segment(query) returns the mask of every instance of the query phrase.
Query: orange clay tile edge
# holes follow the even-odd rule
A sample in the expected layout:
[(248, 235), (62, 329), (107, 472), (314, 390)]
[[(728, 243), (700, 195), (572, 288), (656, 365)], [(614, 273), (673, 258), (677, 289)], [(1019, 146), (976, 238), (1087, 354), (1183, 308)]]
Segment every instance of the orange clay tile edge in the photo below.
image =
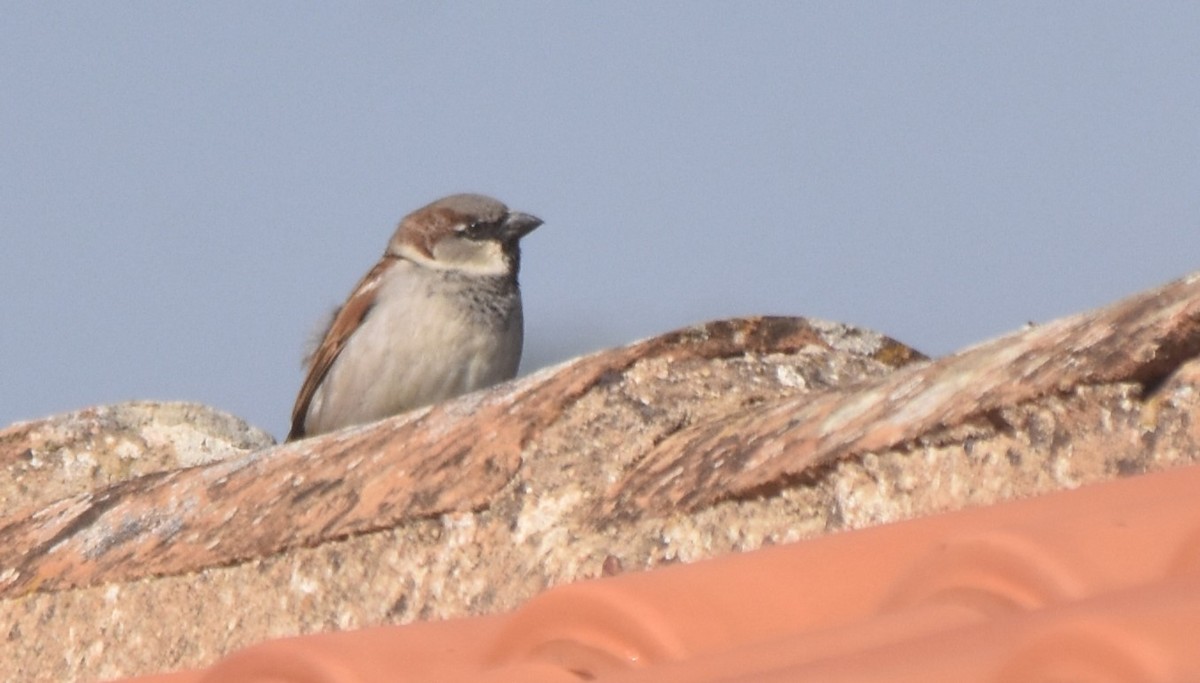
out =
[(204, 670), (130, 679), (141, 683), (227, 683), (261, 682), (381, 683), (385, 681), (580, 681), (660, 682), (773, 681), (994, 681), (1004, 683), (1047, 681), (1200, 681), (1200, 467), (1187, 467), (1038, 498), (840, 534), (718, 559), (557, 587), (510, 614), (276, 640), (243, 650)]

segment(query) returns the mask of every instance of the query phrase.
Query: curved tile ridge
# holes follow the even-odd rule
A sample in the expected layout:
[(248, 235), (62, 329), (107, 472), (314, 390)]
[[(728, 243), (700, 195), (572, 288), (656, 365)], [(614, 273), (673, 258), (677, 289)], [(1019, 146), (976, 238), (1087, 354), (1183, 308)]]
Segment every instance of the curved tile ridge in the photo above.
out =
[(127, 680), (142, 683), (285, 681), (373, 682), (394, 681), (580, 681), (691, 683), (726, 681), (1120, 681), (1148, 683), (1200, 678), (1200, 649), (1194, 645), (1200, 618), (1200, 516), (1192, 502), (1200, 485), (1200, 467), (1191, 466), (1041, 497), (877, 527), (685, 565), (573, 584), (547, 591), (511, 614), (278, 640), (244, 650), (207, 669)]
[(1200, 275), (1194, 275), (1100, 309), (1017, 332), (924, 365), (907, 367), (861, 390), (788, 398), (763, 407), (681, 430), (662, 441), (607, 492), (600, 515), (658, 513), (701, 508), (718, 500), (755, 494), (836, 459), (905, 446), (924, 436), (980, 418), (996, 420), (996, 410), (1050, 395), (1064, 395), (1087, 385), (1129, 383), (1154, 388), (1180, 366), (1200, 355)]
[(0, 598), (24, 594), (193, 571), (394, 526), (401, 522), (451, 512), (487, 508), (495, 493), (509, 483), (520, 466), (523, 445), (590, 389), (617, 378), (634, 363), (660, 358), (675, 362), (767, 354), (785, 354), (818, 347), (894, 367), (923, 358), (919, 353), (883, 336), (850, 327), (795, 318), (757, 317), (700, 325), (583, 358), (511, 383), (403, 416), (198, 467), (142, 476), (0, 520)]

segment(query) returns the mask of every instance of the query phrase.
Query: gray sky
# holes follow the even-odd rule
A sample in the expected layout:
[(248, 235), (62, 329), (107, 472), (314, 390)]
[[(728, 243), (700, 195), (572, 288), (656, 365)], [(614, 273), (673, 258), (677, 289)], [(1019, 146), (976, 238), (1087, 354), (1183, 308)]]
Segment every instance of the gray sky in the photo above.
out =
[(938, 355), (1019, 327), (1109, 302), (1200, 267), (1200, 3), (1006, 2), (990, 3), (244, 3), (0, 3), (0, 360), (0, 424), (123, 399), (195, 399), (235, 413), (280, 436), (302, 377), (300, 354), (316, 323), (378, 258), (401, 215), (456, 190), (486, 192), (547, 221), (526, 243), (522, 276), (527, 322), (525, 370), (707, 319), (763, 313), (814, 316), (866, 326)]

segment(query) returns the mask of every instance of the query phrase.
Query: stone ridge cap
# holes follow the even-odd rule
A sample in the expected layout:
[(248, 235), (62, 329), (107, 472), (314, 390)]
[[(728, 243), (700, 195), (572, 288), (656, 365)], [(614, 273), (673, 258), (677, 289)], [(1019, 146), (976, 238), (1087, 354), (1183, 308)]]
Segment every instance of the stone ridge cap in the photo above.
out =
[(882, 335), (849, 326), (797, 318), (762, 316), (696, 325), (627, 346), (597, 353), (557, 368), (429, 408), (368, 425), (262, 450), (233, 460), (146, 475), (0, 519), (0, 598), (157, 576), (174, 575), (361, 534), (444, 513), (482, 509), (519, 469), (522, 448), (531, 435), (553, 422), (576, 398), (641, 361), (656, 357), (708, 359), (750, 354), (789, 353), (816, 345), (898, 366), (924, 359), (923, 355)]
[(789, 398), (763, 409), (731, 415), (725, 419), (685, 428), (661, 441), (625, 477), (610, 488), (596, 514), (604, 516), (622, 516), (696, 509), (724, 500), (753, 495), (835, 460), (910, 444), (932, 432), (957, 426), (1002, 408), (1091, 385), (1131, 382), (1152, 390), (1183, 364), (1200, 355), (1200, 277), (1190, 276), (1105, 307), (1015, 332), (928, 363), (906, 366), (858, 391), (837, 391)]
[(1200, 485), (1200, 466), (1189, 466), (1038, 497), (853, 531), (745, 553), (552, 588), (510, 614), (289, 638), (267, 642), (231, 655), (208, 669), (127, 679), (124, 683), (189, 683), (202, 681), (305, 680), (321, 672), (336, 681), (384, 682), (406, 671), (426, 681), (450, 682), (479, 680), (661, 682), (824, 680), (886, 681), (1191, 680), (1200, 677), (1200, 654), (1193, 637), (1200, 624), (1200, 520), (1191, 504)]

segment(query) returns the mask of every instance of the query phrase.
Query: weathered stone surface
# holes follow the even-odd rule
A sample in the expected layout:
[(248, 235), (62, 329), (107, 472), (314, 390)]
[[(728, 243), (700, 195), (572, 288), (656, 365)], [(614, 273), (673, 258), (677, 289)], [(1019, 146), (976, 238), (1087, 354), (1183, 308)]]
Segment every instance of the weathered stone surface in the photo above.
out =
[[(0, 623), (11, 625), (0, 645), (0, 660), (26, 662), (33, 678), (96, 678), (202, 664), (238, 646), (272, 636), (510, 609), (550, 584), (704, 557), (1195, 462), (1200, 438), (1196, 421), (1200, 364), (1200, 277), (1194, 277), (1095, 312), (1026, 330), (930, 363), (891, 340), (851, 328), (792, 319), (758, 319), (709, 324), (573, 361), (501, 387), (391, 420), (185, 470), (147, 475), (0, 519)], [(157, 619), (164, 611), (176, 615), (166, 627)]]
[[(33, 516), (0, 527), (0, 597), (21, 593), (30, 586), (48, 590), (183, 572), (394, 526), (410, 520), (451, 512), (468, 512), (496, 506), (499, 491), (514, 484), (525, 444), (556, 421), (571, 427), (574, 441), (550, 457), (573, 469), (581, 447), (600, 438), (634, 439), (645, 449), (654, 430), (667, 432), (696, 417), (714, 417), (770, 397), (879, 375), (920, 355), (886, 338), (841, 326), (775, 318), (706, 325), (586, 358), (520, 382), (373, 425), (217, 462), (199, 468), (162, 472), (55, 502)], [(612, 421), (613, 411), (576, 407), (581, 398), (592, 392), (606, 396), (630, 383), (644, 394), (625, 399), (639, 409), (622, 424)], [(793, 351), (801, 364), (755, 360), (754, 353), (785, 355)], [(562, 417), (567, 410), (583, 418)]]
[(984, 344), (925, 367), (908, 368), (865, 390), (777, 401), (762, 410), (731, 414), (725, 420), (681, 432), (654, 448), (608, 495), (606, 512), (623, 508), (631, 515), (705, 506), (718, 499), (749, 494), (787, 481), (834, 459), (904, 446), (947, 427), (983, 421), (998, 427), (1006, 422), (999, 410), (1093, 385), (1128, 385), (1132, 395), (1155, 388), (1186, 362), (1200, 354), (1200, 278), (1195, 276), (1096, 313), (1067, 318)]
[(69, 496), (149, 473), (199, 465), (257, 450), (275, 443), (271, 436), (233, 416), (199, 404), (146, 401), (90, 408), (35, 421), (18, 423), (0, 430), (0, 515), (13, 513), (16, 509), (44, 504)]

